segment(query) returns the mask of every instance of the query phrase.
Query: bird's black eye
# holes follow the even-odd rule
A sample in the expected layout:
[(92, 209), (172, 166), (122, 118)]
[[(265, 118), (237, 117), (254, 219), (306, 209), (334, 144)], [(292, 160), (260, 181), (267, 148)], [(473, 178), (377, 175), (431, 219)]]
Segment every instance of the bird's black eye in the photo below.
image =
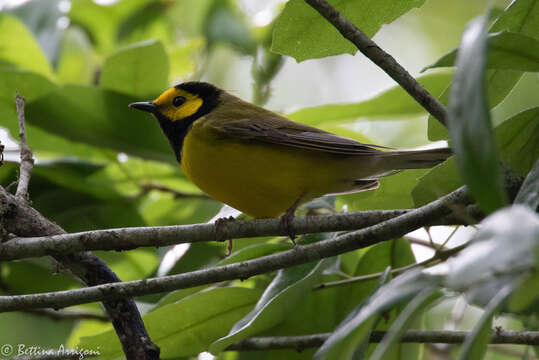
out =
[(173, 105), (177, 107), (181, 106), (182, 105), (186, 102), (186, 98), (182, 96), (178, 96), (173, 99)]

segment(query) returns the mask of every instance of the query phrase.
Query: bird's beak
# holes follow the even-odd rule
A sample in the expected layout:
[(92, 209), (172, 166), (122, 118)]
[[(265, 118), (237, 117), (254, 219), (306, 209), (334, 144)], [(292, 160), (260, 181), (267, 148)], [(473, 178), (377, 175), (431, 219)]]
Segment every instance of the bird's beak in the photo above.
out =
[(130, 103), (128, 106), (139, 110), (152, 113), (156, 113), (157, 111), (157, 105), (153, 102), (133, 102), (135, 103)]

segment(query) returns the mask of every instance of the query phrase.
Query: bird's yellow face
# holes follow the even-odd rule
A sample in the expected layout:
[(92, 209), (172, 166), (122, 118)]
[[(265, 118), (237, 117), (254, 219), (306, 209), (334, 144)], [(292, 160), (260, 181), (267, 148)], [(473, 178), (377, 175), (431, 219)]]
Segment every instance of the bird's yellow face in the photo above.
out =
[(173, 87), (162, 93), (158, 98), (153, 101), (157, 106), (160, 113), (173, 122), (181, 120), (193, 115), (200, 109), (204, 102), (197, 94), (193, 94), (183, 89), (180, 89)]
[(208, 114), (212, 111), (219, 105), (221, 90), (211, 84), (202, 82), (186, 82), (169, 89), (162, 93), (158, 98), (153, 101), (136, 102), (129, 104), (130, 107), (153, 114), (157, 119), (162, 129), (172, 146), (178, 161), (181, 162), (181, 151), (184, 140), (193, 123), (198, 119)]

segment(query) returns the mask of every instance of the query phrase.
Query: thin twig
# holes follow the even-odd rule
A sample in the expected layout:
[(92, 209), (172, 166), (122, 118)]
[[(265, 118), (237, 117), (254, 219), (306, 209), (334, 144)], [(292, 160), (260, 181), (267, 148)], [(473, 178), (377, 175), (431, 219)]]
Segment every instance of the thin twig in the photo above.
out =
[(16, 196), (23, 199), (26, 199), (28, 195), (28, 188), (34, 164), (33, 155), (27, 143), (24, 108), (25, 106), (25, 99), (17, 93), (15, 97), (16, 108), (19, 127), (20, 149), (20, 173), (16, 192)]
[(431, 249), (436, 251), (437, 250), (445, 250), (448, 248), (443, 247), (439, 247), (435, 245), (437, 244), (432, 244), (429, 240), (425, 240), (409, 235), (405, 235), (403, 238), (412, 244), (415, 244), (423, 246)]
[(105, 300), (113, 300), (131, 296), (158, 293), (235, 279), (244, 279), (257, 275), (310, 262), (324, 258), (335, 256), (347, 252), (399, 237), (411, 231), (429, 224), (435, 219), (445, 216), (450, 212), (449, 204), (469, 201), (469, 197), (465, 188), (461, 188), (424, 206), (375, 225), (330, 239), (306, 245), (299, 245), (290, 250), (238, 263), (174, 275), (120, 283), (111, 283), (79, 289), (37, 294), (0, 297), (0, 312), (37, 308), (51, 307), (58, 308), (90, 302)]
[(325, 18), (347, 39), (353, 43), (363, 54), (378, 66), (400, 85), (423, 107), (434, 117), (445, 126), (447, 122), (447, 112), (444, 106), (434, 97), (420, 84), (390, 55), (384, 51), (364, 33), (342, 15), (325, 0), (305, 0), (308, 4), (321, 14)]
[[(454, 248), (441, 251), (437, 251), (434, 256), (421, 262), (412, 264), (402, 267), (391, 270), (391, 275), (397, 275), (408, 270), (419, 267), (436, 264), (447, 259), (455, 255), (467, 246), (467, 243), (462, 245)], [(347, 279), (323, 283), (320, 284), (314, 287), (313, 290), (320, 290), (337, 286), (372, 280), (376, 279), (384, 275), (385, 271), (371, 274), (353, 277)]]
[[(319, 347), (328, 339), (331, 333), (316, 334), (299, 336), (285, 336), (248, 338), (237, 343), (231, 345), (225, 350), (232, 351), (246, 351), (259, 350), (282, 349), (293, 349), (300, 351), (308, 348)], [(461, 344), (470, 333), (467, 331), (438, 331), (416, 330), (406, 330), (400, 338), (400, 343), (436, 343)], [(503, 330), (498, 332), (494, 332), (490, 340), (491, 344), (539, 345), (539, 331), (517, 331)], [(381, 342), (387, 332), (384, 331), (373, 331), (368, 342), (375, 343)]]

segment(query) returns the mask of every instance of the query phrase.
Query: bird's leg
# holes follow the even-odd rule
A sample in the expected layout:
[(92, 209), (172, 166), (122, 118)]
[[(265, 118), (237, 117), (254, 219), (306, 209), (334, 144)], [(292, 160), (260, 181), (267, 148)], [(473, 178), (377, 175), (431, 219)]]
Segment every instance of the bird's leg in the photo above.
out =
[[(217, 235), (217, 238), (219, 238), (222, 227), (226, 224), (235, 221), (234, 217), (231, 216), (227, 218), (226, 217), (217, 219), (215, 222), (215, 227)], [(227, 252), (226, 257), (230, 256), (232, 252), (233, 243), (233, 239), (229, 239), (228, 240)], [(222, 239), (224, 240), (218, 240), (221, 241), (226, 241), (227, 239)]]
[(282, 216), (280, 220), (281, 226), (285, 229), (287, 233), (294, 245), (296, 245), (295, 238), (295, 232), (293, 227), (292, 222), (294, 218), (294, 214), (304, 194), (302, 194), (286, 211), (284, 215)]

